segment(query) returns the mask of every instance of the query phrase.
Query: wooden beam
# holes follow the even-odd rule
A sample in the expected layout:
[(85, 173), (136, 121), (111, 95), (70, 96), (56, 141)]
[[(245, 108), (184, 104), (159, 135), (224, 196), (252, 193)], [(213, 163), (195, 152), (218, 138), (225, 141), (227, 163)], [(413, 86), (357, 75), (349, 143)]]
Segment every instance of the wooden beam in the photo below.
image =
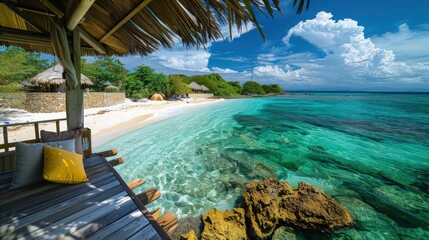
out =
[(123, 157), (120, 157), (109, 161), (110, 165), (112, 166), (116, 166), (121, 164), (125, 162), (123, 161), (125, 161)]
[(61, 19), (62, 18), (64, 17), (64, 13), (48, 0), (40, 0), (44, 5), (45, 6)]
[(110, 157), (114, 156), (118, 154), (118, 150), (116, 149), (111, 149), (113, 150), (109, 150), (97, 153), (97, 154), (101, 154), (104, 157)]
[(23, 11), (34, 13), (42, 15), (44, 15), (52, 17), (56, 16), (55, 14), (51, 13), (49, 13), (41, 11), (28, 8), (23, 7), (19, 7), (17, 8)]
[(101, 54), (105, 54), (106, 52), (106, 50), (104, 46), (100, 43), (92, 36), (86, 31), (83, 29), (79, 27), (77, 27), (80, 33), (80, 37), (92, 47), (98, 52)]
[(50, 36), (47, 34), (36, 32), (5, 27), (0, 26), (0, 39), (1, 41), (5, 41), (17, 43), (32, 44), (38, 45), (42, 45), (46, 46), (47, 45), (52, 46)]
[(86, 13), (90, 8), (95, 1), (96, 0), (80, 0), (79, 4), (78, 5), (67, 19), (66, 22), (66, 28), (69, 32), (70, 31), (74, 30), (78, 23), (79, 23)]
[(131, 189), (133, 189), (145, 183), (145, 181), (139, 178), (138, 178), (136, 179), (135, 179), (127, 183), (127, 186)]
[(72, 87), (68, 86), (66, 92), (66, 107), (67, 125), (67, 129), (69, 130), (78, 128), (82, 128), (84, 125), (84, 115), (83, 94), (83, 90), (80, 88), (81, 84), (81, 78), (80, 80), (81, 74), (80, 68), (81, 63), (80, 61), (81, 57), (80, 52), (81, 52), (80, 43), (80, 36), (79, 32), (76, 28), (73, 32), (73, 39), (72, 44), (73, 48), (71, 50), (73, 64), (76, 71), (77, 83), (77, 87)]
[(154, 187), (152, 187), (141, 193), (137, 195), (138, 199), (142, 202), (143, 205), (146, 205), (156, 200), (161, 196), (161, 192)]
[(103, 42), (116, 31), (123, 25), (127, 22), (135, 15), (140, 11), (148, 4), (153, 0), (145, 0), (141, 3), (131, 12), (123, 19), (113, 28), (100, 39), (100, 42)]
[(48, 31), (43, 27), (36, 22), (26, 13), (22, 11), (13, 5), (11, 4), (7, 4), (5, 5), (19, 16), (24, 19), (27, 23), (39, 31), (39, 32), (44, 33), (48, 33)]
[(160, 217), (161, 213), (161, 211), (158, 207), (157, 209), (151, 212), (152, 217), (156, 220)]

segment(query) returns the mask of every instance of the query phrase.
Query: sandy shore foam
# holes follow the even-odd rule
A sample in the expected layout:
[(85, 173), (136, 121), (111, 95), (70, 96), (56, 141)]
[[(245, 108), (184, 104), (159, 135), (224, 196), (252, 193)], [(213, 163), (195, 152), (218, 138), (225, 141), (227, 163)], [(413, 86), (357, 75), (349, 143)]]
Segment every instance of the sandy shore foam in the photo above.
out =
[[(93, 148), (119, 136), (154, 123), (179, 114), (186, 109), (190, 109), (203, 104), (211, 104), (224, 100), (222, 99), (195, 99), (188, 101), (163, 101), (133, 102), (126, 98), (125, 103), (108, 107), (99, 108), (85, 109), (84, 113), (85, 117), (85, 127), (91, 128)], [(0, 124), (9, 123), (19, 123), (37, 121), (61, 118), (66, 118), (66, 112), (48, 113), (29, 113), (25, 111), (14, 109), (1, 109), (1, 115)], [(8, 127), (9, 142), (21, 141), (35, 138), (35, 134), (32, 126), (27, 126), (23, 127)], [(55, 131), (55, 123), (48, 123), (46, 124), (40, 124), (40, 130)], [(64, 120), (61, 124), (61, 131), (66, 130), (66, 123)]]

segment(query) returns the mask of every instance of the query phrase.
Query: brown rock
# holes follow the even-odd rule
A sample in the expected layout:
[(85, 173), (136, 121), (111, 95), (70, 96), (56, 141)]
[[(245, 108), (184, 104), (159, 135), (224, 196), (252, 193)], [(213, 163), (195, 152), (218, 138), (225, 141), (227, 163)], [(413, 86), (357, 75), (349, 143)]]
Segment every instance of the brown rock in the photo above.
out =
[(226, 210), (225, 213), (214, 208), (203, 214), (202, 218), (204, 225), (204, 229), (200, 239), (213, 240), (211, 239), (224, 240), (246, 240), (247, 238), (246, 230), (244, 209), (240, 208), (234, 208), (233, 211)]
[(320, 189), (305, 183), (299, 183), (296, 192), (287, 182), (279, 182), (275, 179), (270, 178), (263, 180), (258, 183), (254, 182), (247, 185), (247, 188), (243, 196), (243, 204), (246, 211), (246, 216), (250, 224), (250, 230), (252, 237), (261, 239), (269, 237), (278, 226), (288, 224), (306, 229), (317, 230), (324, 232), (329, 232), (336, 229), (345, 228), (349, 226), (353, 223), (353, 219), (349, 211)]
[(180, 239), (183, 240), (198, 240), (198, 239), (194, 231), (195, 230), (191, 230), (186, 234), (182, 234)]

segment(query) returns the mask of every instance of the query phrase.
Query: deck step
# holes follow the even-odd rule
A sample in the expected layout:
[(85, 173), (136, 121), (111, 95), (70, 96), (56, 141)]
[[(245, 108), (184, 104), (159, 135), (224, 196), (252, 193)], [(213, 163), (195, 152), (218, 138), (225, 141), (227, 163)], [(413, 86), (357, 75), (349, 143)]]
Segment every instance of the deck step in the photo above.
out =
[(151, 212), (152, 217), (156, 220), (160, 217), (161, 213), (161, 211), (159, 208)]
[(137, 195), (138, 199), (144, 204), (142, 205), (146, 205), (156, 200), (161, 196), (161, 192), (154, 187), (152, 187), (141, 193)]
[(141, 178), (137, 178), (127, 183), (127, 184), (130, 189), (133, 189), (145, 183), (145, 180), (139, 179)]
[(118, 154), (118, 150), (116, 149), (111, 149), (113, 150), (109, 150), (97, 153), (97, 154), (101, 154), (104, 157), (109, 157), (114, 156)]
[(125, 159), (122, 157), (120, 157), (109, 161), (110, 165), (112, 166), (116, 166), (120, 164), (124, 163)]
[(159, 224), (166, 232), (169, 236), (170, 235), (175, 231), (178, 226), (178, 220), (176, 216), (170, 211), (161, 216), (157, 219), (156, 220)]

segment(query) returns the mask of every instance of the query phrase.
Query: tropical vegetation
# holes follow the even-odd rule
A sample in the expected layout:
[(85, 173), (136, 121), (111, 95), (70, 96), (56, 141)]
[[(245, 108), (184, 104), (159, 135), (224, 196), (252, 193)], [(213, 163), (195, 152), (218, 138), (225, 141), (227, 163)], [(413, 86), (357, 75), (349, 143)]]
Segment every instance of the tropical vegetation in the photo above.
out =
[[(212, 74), (189, 76), (176, 74), (168, 76), (162, 73), (158, 73), (153, 69), (144, 65), (138, 66), (134, 72), (129, 72), (124, 65), (119, 59), (110, 57), (101, 57), (92, 61), (82, 58), (81, 65), (82, 73), (92, 80), (94, 86), (91, 87), (91, 91), (98, 91), (113, 92), (124, 91), (127, 97), (138, 99), (148, 97), (154, 93), (162, 93), (166, 96), (179, 95), (187, 94), (193, 92), (189, 84), (193, 82), (208, 87), (210, 92), (217, 96), (260, 95), (271, 93), (283, 93), (284, 91), (278, 84), (262, 85), (254, 81), (248, 81), (242, 85), (236, 81), (227, 82), (221, 75), (213, 73)], [(22, 82), (54, 65), (47, 60), (41, 59), (41, 54), (28, 52), (18, 47), (4, 47), (0, 52), (0, 92), (18, 92), (23, 90)]]
[(18, 91), (22, 88), (19, 84), (23, 81), (43, 71), (52, 66), (52, 64), (47, 60), (40, 58), (41, 54), (32, 52), (27, 52), (22, 48), (11, 46), (13, 47), (6, 47), (0, 48), (0, 92), (14, 92)]

